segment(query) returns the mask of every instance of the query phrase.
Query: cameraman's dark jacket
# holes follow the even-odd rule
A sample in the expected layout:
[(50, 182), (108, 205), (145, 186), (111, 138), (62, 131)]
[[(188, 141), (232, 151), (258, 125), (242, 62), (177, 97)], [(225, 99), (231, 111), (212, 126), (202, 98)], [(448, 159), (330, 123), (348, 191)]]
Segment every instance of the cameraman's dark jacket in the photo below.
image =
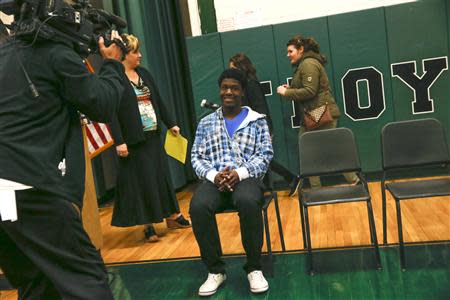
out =
[[(122, 64), (112, 60), (106, 60), (98, 75), (90, 74), (77, 53), (68, 44), (52, 42), (39, 42), (30, 47), (26, 43), (11, 40), (0, 45), (0, 178), (11, 180), (43, 190), (75, 203), (81, 207), (84, 190), (85, 167), (81, 126), (77, 111), (81, 111), (92, 120), (107, 122), (111, 120), (117, 111), (122, 93), (125, 76)], [(21, 68), (18, 58), (19, 56), (39, 94), (38, 98), (33, 97), (24, 73)], [(66, 172), (64, 177), (58, 167), (63, 158), (66, 164)]]

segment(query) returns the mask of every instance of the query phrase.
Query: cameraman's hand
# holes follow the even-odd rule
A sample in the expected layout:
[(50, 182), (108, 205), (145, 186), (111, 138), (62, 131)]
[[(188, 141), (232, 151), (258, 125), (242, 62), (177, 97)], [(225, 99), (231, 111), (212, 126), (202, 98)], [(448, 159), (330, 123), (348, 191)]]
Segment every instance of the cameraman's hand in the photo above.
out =
[[(98, 42), (99, 46), (100, 53), (104, 59), (114, 59), (120, 62), (123, 54), (122, 55), (122, 51), (120, 48), (117, 44), (113, 43), (108, 47), (105, 46), (103, 37), (100, 37)], [(111, 33), (111, 40), (117, 39), (121, 41), (123, 40), (121, 38), (117, 31), (113, 30)]]

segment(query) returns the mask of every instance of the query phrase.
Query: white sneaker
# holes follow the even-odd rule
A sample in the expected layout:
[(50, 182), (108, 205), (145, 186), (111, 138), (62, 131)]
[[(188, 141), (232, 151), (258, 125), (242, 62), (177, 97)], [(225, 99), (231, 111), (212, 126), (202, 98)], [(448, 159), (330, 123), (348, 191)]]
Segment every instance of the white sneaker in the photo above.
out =
[(217, 290), (220, 286), (226, 279), (226, 275), (225, 274), (217, 273), (219, 274), (208, 273), (208, 277), (206, 281), (201, 285), (198, 292), (199, 296), (208, 296), (212, 295), (217, 292)]
[(261, 293), (267, 291), (269, 288), (268, 282), (266, 280), (261, 270), (257, 270), (250, 272), (247, 276), (249, 281), (251, 293)]

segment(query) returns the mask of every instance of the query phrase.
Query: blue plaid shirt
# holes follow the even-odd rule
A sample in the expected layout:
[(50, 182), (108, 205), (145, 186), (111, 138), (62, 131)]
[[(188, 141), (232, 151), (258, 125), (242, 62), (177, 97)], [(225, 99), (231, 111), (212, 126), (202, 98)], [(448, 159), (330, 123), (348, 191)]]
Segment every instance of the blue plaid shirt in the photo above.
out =
[[(238, 171), (243, 169), (247, 171), (249, 177), (258, 178), (262, 178), (266, 172), (273, 155), (273, 151), (268, 126), (264, 116), (246, 107), (249, 109), (249, 113), (235, 132), (231, 138), (228, 134), (221, 108), (202, 119), (198, 125), (194, 143), (192, 148), (191, 157), (192, 165), (198, 177), (202, 179), (206, 179), (208, 173), (216, 173), (223, 170), (227, 166)], [(241, 175), (242, 171), (237, 173)]]

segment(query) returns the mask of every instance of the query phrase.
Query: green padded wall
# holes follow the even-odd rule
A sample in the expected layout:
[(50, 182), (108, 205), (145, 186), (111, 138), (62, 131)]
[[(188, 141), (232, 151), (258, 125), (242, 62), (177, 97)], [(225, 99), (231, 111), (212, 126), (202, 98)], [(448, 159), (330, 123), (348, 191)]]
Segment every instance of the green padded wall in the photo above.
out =
[(217, 79), (224, 69), (221, 46), (220, 35), (216, 33), (205, 35), (200, 38), (187, 38), (187, 47), (189, 55), (189, 62), (194, 95), (195, 109), (198, 121), (209, 112), (209, 111), (200, 107), (201, 99), (207, 99), (208, 101), (220, 104), (219, 93), (217, 82)]
[[(293, 70), (286, 57), (286, 43), (293, 35), (313, 36), (321, 46), (321, 52), (327, 56), (329, 62), (326, 66), (336, 100), (342, 112), (338, 125), (350, 128), (355, 134), (364, 171), (381, 171), (380, 138), (381, 129), (386, 123), (397, 120), (431, 117), (438, 118), (446, 128), (450, 138), (450, 78), (449, 71), (443, 67), (443, 60), (447, 65), (450, 45), (450, 0), (427, 0), (325, 17), (204, 36), (188, 39), (191, 73), (194, 83), (195, 102), (199, 102), (203, 97), (219, 103), (217, 86), (215, 80), (226, 65), (230, 56), (237, 52), (246, 52), (256, 65), (260, 81), (270, 80), (272, 84), (272, 95), (267, 98), (271, 115), (275, 125), (274, 131), (275, 137), (274, 141), (277, 158), (293, 171), (298, 171), (297, 136), (298, 129), (292, 128), (293, 104), (276, 95), (276, 86), (286, 83), (287, 78), (292, 76)], [(435, 110), (413, 115), (412, 104), (414, 93), (398, 76), (393, 76), (391, 67), (400, 63), (416, 62), (417, 70), (416, 75), (420, 79), (424, 76), (422, 60), (427, 59), (435, 60), (440, 57), (442, 71), (430, 87), (429, 92)], [(203, 112), (196, 103), (198, 119)]]
[[(448, 51), (447, 19), (445, 2), (437, 0), (429, 0), (425, 2), (419, 2), (413, 3), (407, 6), (401, 5), (386, 8), (386, 21), (388, 37), (388, 44), (391, 63), (405, 62), (416, 60), (417, 76), (423, 76), (422, 59), (447, 56)], [(395, 111), (395, 119), (400, 120), (416, 118), (434, 117), (440, 120), (448, 129), (449, 113), (450, 109), (449, 104), (450, 89), (448, 72), (443, 72), (430, 89), (430, 96), (434, 103), (434, 113), (416, 114), (412, 115), (412, 99), (414, 99), (414, 95), (413, 91), (397, 78), (392, 79), (392, 89)]]
[[(374, 171), (380, 169), (381, 156), (379, 151), (380, 147), (380, 132), (384, 124), (394, 119), (390, 84), (388, 51), (386, 39), (386, 33), (383, 8), (367, 10), (357, 12), (337, 15), (329, 17), (329, 24), (330, 46), (332, 52), (335, 86), (342, 87), (341, 80), (348, 70), (362, 68), (371, 66), (383, 73), (384, 85), (384, 93), (386, 106), (384, 111), (378, 118), (368, 120), (354, 121), (348, 116), (344, 114), (344, 109), (341, 101), (343, 101), (343, 93), (342, 88), (337, 88), (335, 92), (335, 96), (341, 108), (342, 115), (338, 122), (340, 126), (351, 128), (355, 135), (359, 149), (362, 166), (365, 171)], [(367, 95), (367, 92), (361, 92), (360, 95)], [(368, 103), (361, 103), (361, 105), (368, 105)]]
[(228, 32), (221, 34), (221, 38), (223, 53), (223, 64), (228, 67), (228, 62), (230, 57), (239, 52), (244, 52), (252, 61), (257, 68), (257, 76), (260, 81), (272, 81), (272, 95), (266, 97), (271, 117), (273, 121), (273, 142), (276, 160), (284, 164), (288, 163), (287, 150), (285, 146), (285, 126), (283, 122), (284, 118), (281, 107), (281, 99), (276, 95), (276, 90), (278, 79), (277, 73), (272, 71), (277, 69), (277, 62), (273, 59), (275, 56), (275, 51), (273, 41), (273, 33), (272, 26), (266, 26), (262, 27)]
[[(447, 42), (448, 48), (447, 53), (450, 53), (450, 0), (448, 0), (446, 1), (447, 23), (447, 38), (448, 44)], [(450, 77), (448, 74), (447, 77), (447, 84), (448, 90), (446, 99), (448, 100), (446, 101), (450, 101)], [(450, 131), (447, 127), (447, 132), (448, 142), (450, 143)], [(448, 107), (447, 116), (450, 116), (450, 104)], [(450, 127), (450, 120), (448, 120), (448, 127)], [(450, 148), (450, 144), (449, 145)]]

